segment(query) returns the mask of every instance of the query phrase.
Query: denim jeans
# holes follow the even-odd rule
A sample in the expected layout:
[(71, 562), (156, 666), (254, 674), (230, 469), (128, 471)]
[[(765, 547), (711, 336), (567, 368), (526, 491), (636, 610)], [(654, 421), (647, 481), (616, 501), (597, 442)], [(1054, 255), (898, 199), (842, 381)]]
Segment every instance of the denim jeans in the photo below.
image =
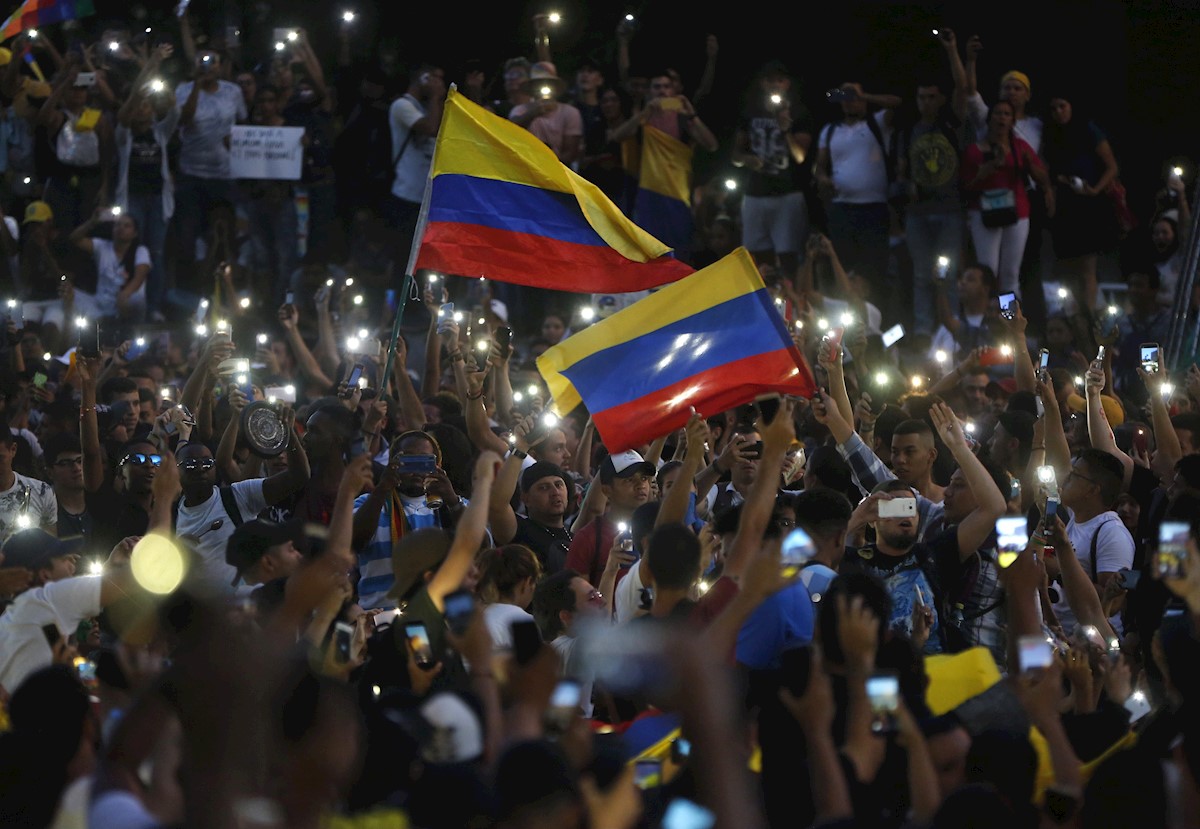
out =
[(916, 332), (933, 334), (938, 326), (933, 280), (938, 258), (945, 255), (949, 260), (948, 275), (944, 284), (947, 298), (953, 312), (957, 307), (957, 279), (962, 260), (964, 216), (960, 211), (949, 213), (908, 214), (905, 220), (905, 237), (913, 265), (914, 328)]
[(131, 192), (128, 196), (127, 211), (137, 224), (140, 243), (147, 247), (151, 258), (151, 268), (146, 281), (146, 301), (149, 311), (162, 311), (166, 288), (166, 272), (164, 258), (164, 249), (166, 234), (166, 221), (163, 216), (162, 197), (161, 193), (151, 193), (139, 194)]
[(295, 204), (289, 187), (288, 198), (282, 200), (270, 199), (251, 199), (242, 207), (248, 223), (249, 249), (243, 255), (242, 264), (272, 274), (270, 298), (275, 305), (282, 303), (292, 275), (298, 264), (298, 222)]

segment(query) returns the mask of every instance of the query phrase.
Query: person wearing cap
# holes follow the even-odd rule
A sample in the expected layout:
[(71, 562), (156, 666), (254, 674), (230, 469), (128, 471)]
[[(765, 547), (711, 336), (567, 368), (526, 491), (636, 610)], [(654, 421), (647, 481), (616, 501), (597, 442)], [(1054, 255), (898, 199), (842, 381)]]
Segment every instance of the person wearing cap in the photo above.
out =
[(571, 166), (582, 156), (583, 128), (582, 117), (578, 109), (571, 104), (558, 101), (565, 91), (565, 83), (559, 78), (554, 64), (547, 60), (533, 64), (530, 68), (529, 77), (524, 84), (524, 92), (531, 97), (528, 102), (514, 106), (508, 116), (509, 120), (526, 129), (551, 148), (563, 164)]
[(26, 206), (22, 222), (22, 232), (25, 236), (20, 257), (20, 275), (25, 291), (22, 313), (26, 323), (41, 323), (45, 328), (62, 329), (68, 312), (73, 306), (73, 293), (68, 290), (70, 283), (63, 281), (64, 271), (53, 251), (53, 244), (57, 236), (52, 208), (45, 201), (33, 201)]
[(1033, 443), (1036, 418), (1025, 411), (1014, 411), (1010, 410), (1001, 413), (998, 417), (998, 422), (987, 444), (987, 454), (1010, 474), (1019, 478), (1023, 476), (1028, 465)]
[[(194, 538), (196, 550), (202, 560), (198, 575), (204, 586), (227, 594), (237, 571), (227, 562), (226, 553), (229, 540), (235, 532), (239, 521), (249, 521), (269, 506), (278, 504), (301, 489), (308, 481), (310, 472), (308, 460), (301, 442), (293, 427), (294, 414), (288, 409), (285, 415), (284, 426), (292, 435), (288, 445), (288, 469), (269, 477), (235, 482), (224, 491), (216, 484), (216, 462), (210, 449), (202, 443), (190, 442), (180, 447), (176, 457), (182, 490), (176, 518), (176, 533)], [(240, 515), (234, 516), (231, 512), (236, 508)]]
[(645, 461), (637, 451), (627, 450), (607, 456), (601, 464), (598, 475), (599, 485), (607, 503), (607, 511), (574, 533), (565, 566), (582, 574), (592, 584), (600, 583), (609, 556), (617, 547), (619, 531), (618, 524), (630, 524), (635, 509), (650, 499), (651, 485), (656, 473), (654, 465)]
[(16, 454), (18, 439), (8, 428), (0, 429), (0, 542), (21, 529), (40, 527), (53, 535), (57, 530), (57, 500), (52, 487), (47, 482), (24, 476), (12, 469)]
[(137, 538), (125, 538), (111, 551), (102, 575), (75, 576), (76, 563), (83, 546), (82, 539), (61, 540), (41, 529), (25, 529), (9, 537), (0, 548), (0, 568), (24, 568), (32, 573), (30, 586), (18, 595), (0, 618), (0, 688), (12, 693), (29, 674), (52, 663), (54, 652), (43, 628), (53, 624), (64, 638), (73, 633), (80, 622), (98, 615), (105, 607), (139, 590), (129, 567), (112, 565), (126, 563)]
[[(494, 543), (500, 545), (512, 543), (524, 545), (534, 551), (545, 573), (552, 575), (565, 567), (573, 536), (563, 523), (570, 508), (571, 483), (561, 467), (546, 461), (536, 461), (522, 471), (522, 465), (530, 448), (526, 442), (527, 436), (518, 427), (514, 448), (505, 461), (493, 485), (488, 520)], [(519, 481), (521, 502), (525, 507), (525, 515), (515, 514), (512, 505), (513, 492)]]
[(281, 523), (263, 519), (256, 519), (238, 526), (229, 537), (225, 551), (225, 562), (236, 571), (232, 584), (256, 585), (290, 577), (300, 566), (303, 556), (296, 545), (303, 543), (303, 531), (298, 522)]

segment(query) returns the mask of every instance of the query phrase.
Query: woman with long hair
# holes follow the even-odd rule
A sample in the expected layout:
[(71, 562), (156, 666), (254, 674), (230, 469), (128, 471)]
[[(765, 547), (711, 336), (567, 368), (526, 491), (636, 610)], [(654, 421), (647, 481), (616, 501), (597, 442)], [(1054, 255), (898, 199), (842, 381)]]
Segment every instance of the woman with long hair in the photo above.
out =
[[(90, 295), (76, 288), (75, 307), (85, 313), (103, 317), (117, 317), (140, 321), (146, 314), (146, 281), (151, 268), (151, 259), (148, 249), (140, 243), (137, 223), (131, 215), (121, 212), (119, 208), (98, 208), (92, 218), (72, 231), (69, 239), (74, 245), (92, 256), (95, 262), (97, 278), (95, 295)], [(101, 221), (112, 221), (111, 239), (91, 235)]]
[(1054, 215), (1055, 196), (1045, 167), (1032, 148), (1012, 131), (1016, 112), (1008, 101), (1002, 99), (992, 106), (987, 119), (988, 130), (984, 139), (966, 148), (961, 169), (962, 182), (968, 197), (968, 222), (977, 260), (993, 269), (998, 278), (1000, 292), (1019, 293), (1019, 271), (1029, 231), (1030, 202), (1025, 176), (1032, 176), (1044, 194), (1048, 215)]

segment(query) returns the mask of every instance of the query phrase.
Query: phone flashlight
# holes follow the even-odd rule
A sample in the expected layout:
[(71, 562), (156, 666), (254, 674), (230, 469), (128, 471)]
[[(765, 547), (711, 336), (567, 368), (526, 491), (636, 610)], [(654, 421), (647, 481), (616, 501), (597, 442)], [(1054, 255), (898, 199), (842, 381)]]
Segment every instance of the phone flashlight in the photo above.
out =
[(549, 22), (556, 24), (560, 23), (562, 18), (560, 13), (556, 12), (551, 12), (548, 16)]
[(595, 316), (595, 310), (590, 306), (582, 306), (579, 312), (580, 318), (585, 322), (589, 322), (593, 320)]
[(1160, 388), (1160, 391), (1163, 398), (1169, 398), (1173, 394), (1174, 390), (1174, 385), (1170, 383), (1163, 383)]
[(1055, 482), (1056, 474), (1053, 465), (1042, 465), (1037, 467), (1037, 477), (1039, 482), (1043, 484), (1050, 484)]
[(1069, 292), (1067, 288), (1060, 287), (1057, 292), (1058, 298), (1064, 300), (1069, 297)]
[(350, 23), (354, 21), (356, 17), (355, 12), (347, 10), (342, 13), (342, 19), (344, 23)]

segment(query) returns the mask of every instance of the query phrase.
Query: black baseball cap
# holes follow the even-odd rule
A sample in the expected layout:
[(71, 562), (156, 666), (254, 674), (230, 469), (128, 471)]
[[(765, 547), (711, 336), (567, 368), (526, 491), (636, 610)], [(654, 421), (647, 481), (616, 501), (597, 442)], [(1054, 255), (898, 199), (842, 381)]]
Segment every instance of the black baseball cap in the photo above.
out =
[(303, 543), (304, 535), (300, 522), (294, 521), (283, 523), (262, 519), (256, 519), (239, 525), (228, 539), (225, 556), (226, 562), (238, 571), (232, 582), (235, 586), (242, 577), (243, 573), (257, 564), (270, 548), (290, 541), (298, 546)]
[(84, 539), (78, 536), (70, 539), (59, 539), (39, 527), (19, 531), (8, 538), (0, 549), (4, 557), (0, 567), (22, 567), (35, 571), (49, 566), (54, 558), (78, 553), (84, 544)]
[(538, 481), (548, 477), (557, 477), (562, 479), (570, 490), (571, 481), (559, 466), (547, 461), (537, 461), (522, 472), (520, 479), (521, 492), (528, 492)]

